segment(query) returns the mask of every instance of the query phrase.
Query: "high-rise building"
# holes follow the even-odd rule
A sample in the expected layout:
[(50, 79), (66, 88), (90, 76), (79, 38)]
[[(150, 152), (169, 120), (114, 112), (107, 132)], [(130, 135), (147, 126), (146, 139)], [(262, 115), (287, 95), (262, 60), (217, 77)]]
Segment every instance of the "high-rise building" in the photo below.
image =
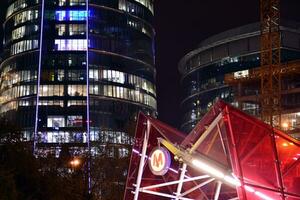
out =
[[(255, 23), (232, 29), (213, 36), (201, 42), (198, 48), (190, 52), (182, 58), (179, 64), (179, 70), (182, 76), (181, 83), (183, 94), (181, 105), (182, 113), (182, 118), (181, 129), (188, 133), (204, 115), (217, 99), (222, 99), (231, 103), (252, 114), (258, 116), (260, 115), (259, 98), (260, 85), (256, 83), (245, 88), (244, 94), (249, 100), (238, 106), (234, 96), (238, 94), (234, 89), (223, 81), (226, 75), (232, 74), (237, 77), (245, 77), (249, 74), (249, 70), (260, 66), (260, 23)], [(295, 133), (300, 131), (300, 111), (299, 74), (295, 73), (294, 75), (287, 77), (283, 77), (282, 82), (283, 95), (282, 100), (282, 121), (285, 126), (289, 126)], [(300, 31), (299, 33), (300, 23), (283, 21), (281, 28), (281, 61), (286, 64), (291, 63), (300, 58)], [(300, 135), (293, 135), (299, 137)]]
[[(37, 154), (52, 153), (59, 157), (62, 144), (67, 144), (72, 152), (79, 153), (84, 152), (88, 146), (93, 156), (103, 149), (112, 157), (122, 157), (127, 156), (132, 140), (126, 128), (129, 122), (135, 119), (138, 112), (142, 111), (150, 115), (156, 115), (156, 97), (154, 55), (153, 0), (9, 0), (4, 27), (4, 46), (3, 61), (0, 67), (1, 71), (0, 88), (0, 115), (13, 122), (20, 128), (23, 141), (34, 141), (34, 147)], [(108, 143), (113, 145), (106, 149)]]

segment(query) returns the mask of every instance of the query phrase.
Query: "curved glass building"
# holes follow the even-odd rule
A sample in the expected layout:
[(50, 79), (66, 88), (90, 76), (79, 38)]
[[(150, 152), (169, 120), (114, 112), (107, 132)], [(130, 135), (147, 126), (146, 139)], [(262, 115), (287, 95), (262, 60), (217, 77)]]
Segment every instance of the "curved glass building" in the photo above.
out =
[(154, 38), (155, 32), (153, 28), (153, 0), (10, 0), (4, 25), (5, 32), (4, 43), (4, 58), (0, 68), (1, 72), (0, 87), (1, 104), (0, 111), (1, 116), (15, 122), (22, 132), (22, 139), (26, 141), (34, 141), (35, 150), (38, 154), (53, 153), (58, 157), (62, 144), (66, 144), (76, 153), (84, 152), (85, 147), (91, 147), (91, 154), (97, 154), (102, 149), (113, 157), (126, 157), (132, 141), (130, 134), (127, 130), (129, 122), (135, 119), (139, 111), (152, 115), (156, 115), (156, 97), (154, 57)]
[[(234, 93), (233, 88), (224, 83), (224, 79), (225, 75), (234, 73), (234, 76), (246, 76), (251, 68), (260, 67), (260, 27), (259, 23), (254, 23), (223, 32), (207, 39), (200, 43), (199, 47), (186, 55), (182, 58), (179, 64), (179, 70), (182, 76), (181, 83), (183, 94), (183, 98), (181, 103), (182, 117), (181, 130), (189, 132), (194, 126), (204, 115), (217, 99), (222, 99), (228, 102), (235, 104), (234, 99)], [(288, 120), (288, 123), (295, 127), (300, 123), (300, 119), (297, 113), (300, 111), (299, 76), (295, 75), (283, 80), (283, 89), (291, 92), (283, 98), (283, 121)], [(293, 22), (283, 22), (281, 29), (282, 46), (281, 49), (281, 57), (282, 63), (287, 63), (300, 58), (300, 24)], [(255, 115), (259, 115), (259, 106), (257, 102), (260, 85), (252, 85), (251, 89), (242, 92), (252, 95), (253, 101), (242, 105), (237, 105), (242, 109)]]

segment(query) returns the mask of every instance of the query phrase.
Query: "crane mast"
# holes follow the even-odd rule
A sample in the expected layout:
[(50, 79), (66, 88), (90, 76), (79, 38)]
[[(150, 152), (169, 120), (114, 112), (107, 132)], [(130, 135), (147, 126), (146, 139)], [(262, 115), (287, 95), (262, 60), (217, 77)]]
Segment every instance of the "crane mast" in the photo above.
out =
[(281, 52), (280, 48), (281, 44), (280, 27), (280, 0), (260, 0), (261, 30), (261, 35), (260, 39), (261, 47), (261, 56), (260, 61), (261, 65), (260, 69), (261, 81), (261, 89), (260, 87), (261, 93), (260, 97), (261, 111), (262, 119), (266, 122), (273, 126), (281, 126), (281, 75), (280, 71), (281, 65)]

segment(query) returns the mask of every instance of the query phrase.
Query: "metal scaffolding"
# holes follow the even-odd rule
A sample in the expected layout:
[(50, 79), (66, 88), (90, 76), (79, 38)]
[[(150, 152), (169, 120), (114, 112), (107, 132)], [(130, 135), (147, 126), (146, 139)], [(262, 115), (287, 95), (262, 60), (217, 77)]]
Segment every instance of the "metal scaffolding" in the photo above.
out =
[[(233, 200), (241, 199), (245, 200), (256, 199), (269, 200), (300, 199), (300, 143), (286, 134), (248, 115), (229, 105), (219, 101), (213, 107), (188, 135), (184, 134), (153, 118), (140, 114), (136, 131), (135, 142), (133, 148), (128, 175), (124, 200), (153, 199), (180, 199), (184, 200), (199, 199), (229, 199)], [(162, 175), (156, 175), (152, 173), (150, 165), (155, 162), (151, 154), (156, 147), (167, 149), (172, 156), (171, 163), (166, 173)]]

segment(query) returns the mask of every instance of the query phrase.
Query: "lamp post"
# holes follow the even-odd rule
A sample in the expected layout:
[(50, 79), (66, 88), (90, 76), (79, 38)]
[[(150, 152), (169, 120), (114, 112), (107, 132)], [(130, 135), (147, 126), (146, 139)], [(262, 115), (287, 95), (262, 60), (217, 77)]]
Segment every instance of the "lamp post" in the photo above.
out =
[(75, 169), (76, 168), (81, 164), (81, 160), (78, 158), (73, 158), (70, 162), (71, 167), (74, 172)]

